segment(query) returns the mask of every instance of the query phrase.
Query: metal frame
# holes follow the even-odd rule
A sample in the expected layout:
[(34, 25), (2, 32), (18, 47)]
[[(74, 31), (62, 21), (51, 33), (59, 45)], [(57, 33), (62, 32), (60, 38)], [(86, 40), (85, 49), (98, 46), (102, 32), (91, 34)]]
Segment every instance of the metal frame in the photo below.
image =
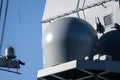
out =
[[(62, 64), (47, 68), (43, 69), (38, 71), (37, 80), (85, 80), (90, 78), (91, 79), (95, 77), (101, 80), (101, 79), (104, 80), (110, 80), (108, 79), (102, 75), (114, 73), (118, 73), (116, 74), (120, 75), (120, 62), (114, 61), (100, 61), (96, 60), (98, 61), (89, 60), (85, 61), (76, 60), (68, 62)], [(69, 79), (65, 77), (70, 76), (74, 78), (72, 79), (73, 78)], [(76, 75), (77, 75), (77, 77), (73, 77)], [(52, 77), (56, 79), (49, 78)], [(81, 76), (82, 75), (84, 76)], [(119, 78), (120, 80), (120, 77)]]

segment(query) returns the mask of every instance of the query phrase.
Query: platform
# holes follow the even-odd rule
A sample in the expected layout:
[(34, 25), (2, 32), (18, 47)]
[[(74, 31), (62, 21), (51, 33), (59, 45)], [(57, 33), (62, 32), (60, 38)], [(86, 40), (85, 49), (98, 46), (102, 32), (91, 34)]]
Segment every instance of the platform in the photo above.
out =
[(73, 61), (67, 62), (62, 64), (47, 68), (43, 69), (38, 71), (37, 80), (120, 80), (120, 62), (112, 61), (95, 61), (89, 60), (85, 61), (75, 60)]

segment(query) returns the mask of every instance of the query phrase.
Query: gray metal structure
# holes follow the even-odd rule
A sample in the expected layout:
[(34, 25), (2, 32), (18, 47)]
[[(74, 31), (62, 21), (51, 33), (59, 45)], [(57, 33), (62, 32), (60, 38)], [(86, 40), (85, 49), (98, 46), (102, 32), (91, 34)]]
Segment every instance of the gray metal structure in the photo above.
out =
[[(0, 56), (0, 70), (9, 72), (13, 73), (22, 74), (19, 72), (18, 71), (18, 69), (20, 69), (20, 65), (25, 65), (25, 63), (18, 59), (16, 59), (15, 52), (13, 47), (9, 47), (5, 49), (5, 56)], [(11, 68), (16, 69), (17, 71), (13, 71), (9, 70)]]
[[(43, 65), (44, 65), (44, 69), (38, 71), (37, 80), (120, 80), (120, 62), (119, 61), (119, 53), (120, 51), (119, 43), (120, 45), (119, 38), (117, 38), (119, 35), (119, 29), (118, 28), (112, 28), (112, 27), (115, 27), (115, 25), (117, 23), (119, 27), (120, 22), (120, 1), (119, 0), (46, 0), (45, 10), (44, 10), (43, 20), (41, 22), (42, 23), (42, 35), (43, 35), (42, 44), (43, 45)], [(96, 39), (93, 39), (93, 37), (97, 37), (95, 36), (96, 34), (93, 34), (87, 39), (88, 41), (89, 42), (89, 40), (93, 40), (94, 42), (93, 43), (89, 43), (84, 45), (85, 47), (79, 45), (79, 46), (75, 46), (79, 43), (82, 44), (82, 41), (79, 39), (82, 38), (84, 40), (87, 33), (87, 38), (90, 34), (89, 34), (89, 31), (87, 31), (83, 29), (85, 28), (85, 25), (82, 25), (82, 29), (79, 30), (79, 29), (76, 28), (76, 26), (80, 26), (81, 25), (81, 23), (71, 24), (73, 22), (74, 23), (74, 20), (71, 22), (65, 19), (70, 19), (72, 17), (80, 18), (80, 21), (81, 19), (85, 20), (85, 22), (87, 26), (87, 29), (92, 26), (95, 29), (91, 32), (94, 33), (94, 30), (96, 30), (97, 28), (103, 26), (105, 30), (103, 34), (100, 33), (97, 33), (97, 36), (98, 36), (98, 42), (96, 42), (97, 38)], [(73, 42), (73, 43), (70, 42), (69, 45), (68, 53), (67, 52), (65, 52), (67, 49), (64, 43), (64, 39), (67, 39), (65, 36), (67, 32), (65, 30), (67, 30), (70, 26), (71, 32), (69, 32), (69, 34), (70, 36), (67, 37), (70, 37), (72, 33), (74, 36), (73, 39), (77, 40), (78, 39), (78, 43), (77, 44), (74, 43), (77, 42), (77, 41)], [(84, 49), (87, 48), (87, 46), (90, 46), (96, 43), (96, 45), (95, 46), (97, 46), (96, 48), (92, 48), (90, 51), (92, 51), (89, 53), (89, 50)], [(78, 30), (78, 34), (80, 37), (77, 37), (77, 39), (76, 39), (77, 34), (74, 34), (74, 32), (76, 32), (77, 33), (77, 30)], [(70, 38), (65, 42), (68, 43), (69, 41), (72, 41), (72, 39)], [(56, 41), (58, 41), (63, 42), (63, 43), (56, 44)], [(80, 30), (83, 31), (83, 33), (79, 32)], [(94, 49), (95, 49), (95, 54), (94, 53), (91, 53), (91, 52), (94, 52)], [(75, 28), (77, 29), (76, 31), (74, 31)], [(76, 53), (73, 53), (74, 51), (76, 51)], [(99, 18), (99, 21), (96, 18)], [(81, 51), (80, 49), (82, 49), (83, 51)], [(89, 22), (90, 26), (88, 25)], [(117, 31), (117, 32), (114, 32), (114, 31)], [(53, 40), (53, 43), (52, 43), (52, 40)], [(117, 44), (117, 46), (114, 45)], [(85, 43), (87, 43), (86, 41)], [(84, 51), (86, 52), (84, 53)], [(81, 52), (83, 52), (83, 54)], [(80, 56), (82, 56), (82, 58)], [(80, 25), (77, 24), (80, 24)], [(107, 48), (107, 50), (106, 49)], [(80, 50), (80, 52), (79, 51)]]

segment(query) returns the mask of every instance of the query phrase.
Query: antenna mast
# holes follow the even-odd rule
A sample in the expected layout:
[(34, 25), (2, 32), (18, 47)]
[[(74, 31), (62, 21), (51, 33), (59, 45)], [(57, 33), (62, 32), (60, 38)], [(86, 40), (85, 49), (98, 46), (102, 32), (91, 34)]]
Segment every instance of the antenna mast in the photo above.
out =
[(6, 5), (5, 13), (4, 18), (3, 26), (2, 31), (0, 43), (0, 54), (1, 56), (1, 52), (3, 43), (5, 30), (6, 22), (8, 9), (9, 0), (7, 0)]

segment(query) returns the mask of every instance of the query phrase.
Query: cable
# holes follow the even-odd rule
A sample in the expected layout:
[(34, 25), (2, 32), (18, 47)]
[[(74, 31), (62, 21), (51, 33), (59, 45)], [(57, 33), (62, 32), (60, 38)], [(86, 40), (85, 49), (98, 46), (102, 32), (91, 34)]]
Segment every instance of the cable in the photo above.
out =
[[(79, 8), (80, 0), (78, 0), (77, 3), (76, 10), (80, 9)], [(79, 19), (80, 17), (79, 12), (77, 12), (77, 15)]]
[(3, 43), (5, 30), (6, 24), (7, 15), (8, 9), (9, 0), (7, 0), (6, 5), (5, 13), (4, 17), (4, 21), (2, 31), (0, 44), (0, 54), (1, 56), (1, 52)]
[(96, 6), (99, 6), (112, 1), (116, 1), (114, 0), (103, 0), (105, 1), (101, 1), (87, 6), (85, 6), (82, 8), (78, 8), (78, 10), (72, 10), (69, 12), (67, 12), (63, 14), (52, 17), (41, 21), (41, 23), (46, 23), (56, 19), (70, 15), (78, 12), (81, 11), (92, 8)]
[[(83, 11), (83, 15), (85, 20), (86, 20), (86, 17), (84, 9)], [(84, 0), (82, 8), (85, 6), (86, 0)]]
[(0, 20), (1, 20), (2, 8), (3, 4), (3, 0), (1, 0), (0, 9)]
[(119, 9), (120, 7), (120, 0), (119, 1)]

